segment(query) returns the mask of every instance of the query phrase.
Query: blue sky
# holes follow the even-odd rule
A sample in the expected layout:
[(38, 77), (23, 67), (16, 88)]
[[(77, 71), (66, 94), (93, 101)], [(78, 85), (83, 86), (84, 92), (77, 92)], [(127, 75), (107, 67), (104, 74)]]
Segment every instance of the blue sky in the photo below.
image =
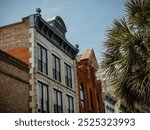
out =
[(47, 21), (50, 17), (59, 16), (63, 19), (66, 25), (68, 31), (66, 35), (67, 38), (70, 43), (74, 45), (79, 44), (80, 53), (81, 53), (87, 48), (93, 48), (95, 52), (97, 59), (97, 60), (101, 60), (102, 56), (102, 52), (105, 50), (103, 46), (103, 41), (105, 40), (106, 30), (110, 28), (112, 24), (113, 19), (116, 18), (122, 17), (124, 12), (124, 0), (0, 0), (0, 26), (2, 26), (16, 22), (21, 21), (21, 18), (35, 13), (36, 8), (41, 8), (42, 12), (41, 13), (42, 17)]

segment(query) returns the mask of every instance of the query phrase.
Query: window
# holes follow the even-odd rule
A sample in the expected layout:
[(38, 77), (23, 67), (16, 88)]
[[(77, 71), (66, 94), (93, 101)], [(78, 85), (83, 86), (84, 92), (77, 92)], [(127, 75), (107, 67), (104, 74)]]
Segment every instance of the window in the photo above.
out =
[(92, 90), (90, 88), (90, 101), (92, 112), (94, 112), (93, 99)]
[(65, 73), (65, 83), (68, 87), (72, 88), (72, 80), (71, 67), (65, 63), (64, 65)]
[(113, 108), (109, 105), (107, 103), (106, 108), (106, 113), (114, 113), (115, 112)]
[(52, 63), (53, 75), (53, 79), (58, 80), (60, 83), (61, 81), (61, 75), (60, 64), (60, 60), (57, 56), (53, 55), (52, 56)]
[(38, 65), (38, 69), (39, 71), (45, 73), (43, 74), (48, 74), (47, 65), (47, 50), (43, 47), (41, 45), (37, 44), (37, 53)]
[(37, 93), (38, 107), (38, 112), (40, 112), (44, 113), (49, 112), (49, 108), (48, 105), (49, 107), (48, 98), (48, 86), (40, 82), (38, 82)]
[(84, 89), (81, 83), (80, 85), (80, 101), (82, 105), (84, 112), (85, 110), (85, 106), (84, 93)]
[(57, 113), (62, 113), (63, 112), (62, 105), (62, 93), (59, 91), (55, 89), (54, 90), (54, 112)]
[(97, 109), (99, 113), (100, 111), (100, 105), (99, 96), (97, 92)]
[(67, 112), (70, 113), (74, 113), (74, 106), (73, 97), (72, 97), (68, 95), (67, 96)]

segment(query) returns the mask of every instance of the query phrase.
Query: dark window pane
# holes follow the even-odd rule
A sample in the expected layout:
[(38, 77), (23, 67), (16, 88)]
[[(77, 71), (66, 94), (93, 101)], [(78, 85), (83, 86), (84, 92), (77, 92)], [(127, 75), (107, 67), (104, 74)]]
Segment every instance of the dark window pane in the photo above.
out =
[(65, 77), (65, 83), (67, 86), (72, 88), (72, 80), (71, 67), (65, 63), (64, 65)]
[(60, 63), (60, 59), (54, 55), (52, 55), (52, 61), (53, 75), (53, 79), (57, 80), (61, 82), (61, 76)]
[(80, 85), (80, 101), (82, 105), (84, 111), (85, 111), (85, 107), (84, 94), (84, 89), (81, 83)]
[(38, 44), (37, 49), (37, 57), (40, 61), (42, 59), (41, 56), (41, 48)]
[(41, 45), (37, 44), (37, 53), (38, 65), (38, 69), (39, 71), (45, 73), (43, 74), (48, 74), (47, 65), (47, 50), (43, 47)]
[(67, 95), (67, 107), (68, 113), (73, 113), (74, 111), (74, 106), (73, 97)]
[(61, 113), (62, 111), (62, 93), (59, 91), (55, 89), (54, 90), (54, 112), (57, 113)]
[(37, 88), (37, 93), (38, 107), (38, 112), (48, 112), (49, 107), (47, 106), (49, 105), (48, 100), (48, 86), (40, 82), (39, 81)]
[(42, 61), (38, 59), (38, 70), (42, 72)]

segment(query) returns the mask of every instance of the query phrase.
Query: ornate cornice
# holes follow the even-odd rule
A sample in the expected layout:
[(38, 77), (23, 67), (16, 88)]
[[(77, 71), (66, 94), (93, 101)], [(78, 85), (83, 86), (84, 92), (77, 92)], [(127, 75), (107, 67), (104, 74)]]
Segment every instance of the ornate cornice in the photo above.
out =
[[(65, 35), (62, 35), (57, 28), (54, 27), (49, 24), (45, 20), (41, 18), (41, 15), (35, 14), (30, 16), (29, 17), (29, 27), (33, 27), (44, 37), (51, 43), (54, 45), (70, 57), (70, 58), (75, 59), (76, 56), (79, 51), (77, 47), (76, 49), (72, 44), (71, 46), (71, 42), (70, 44), (65, 37)], [(58, 16), (57, 17), (58, 19)]]

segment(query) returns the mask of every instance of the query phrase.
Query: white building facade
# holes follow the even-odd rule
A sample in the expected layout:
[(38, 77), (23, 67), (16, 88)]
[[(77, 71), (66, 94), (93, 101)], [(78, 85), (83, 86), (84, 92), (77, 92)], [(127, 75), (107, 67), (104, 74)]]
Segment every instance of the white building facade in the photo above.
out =
[(30, 70), (31, 78), (30, 82), (31, 86), (30, 97), (31, 95), (30, 107), (32, 110), (32, 112), (42, 112), (63, 113), (67, 112), (68, 113), (79, 112), (77, 84), (76, 69), (76, 64), (75, 57), (78, 52), (78, 48), (75, 47), (68, 42), (65, 36), (65, 34), (67, 31), (64, 21), (58, 16), (51, 20), (47, 22), (43, 20), (40, 14), (39, 10), (38, 13), (34, 15), (29, 16), (29, 26), (30, 37), (29, 41), (31, 45), (30, 50), (31, 55), (30, 62), (31, 66)]

